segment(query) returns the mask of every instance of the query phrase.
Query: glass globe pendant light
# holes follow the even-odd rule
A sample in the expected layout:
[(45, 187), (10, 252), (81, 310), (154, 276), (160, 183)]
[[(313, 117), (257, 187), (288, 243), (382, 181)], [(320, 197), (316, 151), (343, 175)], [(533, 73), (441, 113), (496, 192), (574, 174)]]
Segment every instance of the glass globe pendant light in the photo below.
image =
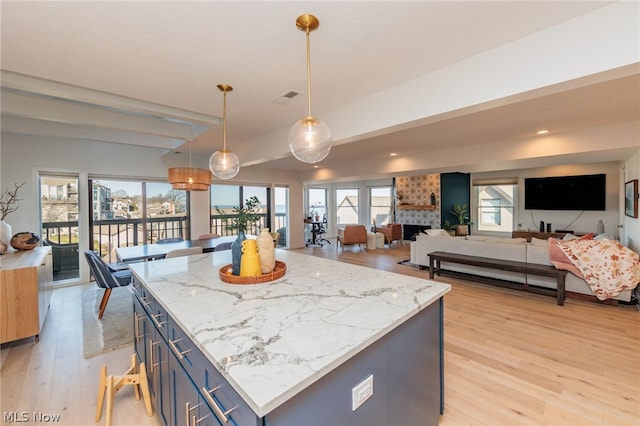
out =
[(227, 109), (226, 104), (226, 94), (234, 89), (226, 84), (218, 84), (217, 86), (219, 90), (223, 92), (223, 148), (212, 154), (209, 160), (209, 168), (215, 176), (221, 179), (230, 179), (236, 176), (240, 167), (239, 159), (233, 152), (226, 148), (226, 113)]
[(332, 138), (330, 130), (326, 124), (311, 114), (311, 89), (310, 66), (310, 33), (319, 27), (319, 21), (314, 15), (306, 14), (298, 17), (296, 21), (296, 27), (300, 30), (306, 33), (307, 73), (308, 115), (294, 124), (289, 133), (288, 139), (291, 152), (298, 160), (308, 163), (316, 163), (322, 160), (328, 155), (332, 145)]

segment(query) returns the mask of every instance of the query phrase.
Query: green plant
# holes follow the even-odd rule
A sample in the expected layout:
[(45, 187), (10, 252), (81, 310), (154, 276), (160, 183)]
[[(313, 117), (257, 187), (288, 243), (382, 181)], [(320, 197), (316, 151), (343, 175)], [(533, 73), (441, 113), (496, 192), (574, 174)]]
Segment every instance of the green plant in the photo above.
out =
[[(259, 199), (255, 195), (245, 200), (244, 208), (234, 207), (233, 212), (238, 217), (231, 223), (226, 226), (227, 230), (247, 231), (248, 227), (260, 219), (260, 215), (258, 212), (260, 205)], [(224, 213), (216, 206), (217, 212), (222, 214)]]
[(449, 231), (453, 231), (456, 229), (457, 225), (451, 224), (452, 223), (448, 220), (444, 220), (442, 227), (443, 229)]
[(467, 224), (469, 223), (468, 218), (469, 220), (468, 213), (468, 208), (467, 204), (462, 205), (456, 204), (454, 204), (453, 209), (449, 212), (458, 218), (458, 224), (463, 225)]

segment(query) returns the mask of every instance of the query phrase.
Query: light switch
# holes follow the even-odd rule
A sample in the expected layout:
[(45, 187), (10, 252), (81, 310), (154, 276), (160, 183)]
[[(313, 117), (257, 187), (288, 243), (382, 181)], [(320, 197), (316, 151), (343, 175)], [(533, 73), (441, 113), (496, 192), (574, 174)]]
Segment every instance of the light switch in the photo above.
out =
[(354, 411), (363, 404), (366, 400), (372, 396), (373, 392), (373, 375), (370, 375), (364, 380), (353, 388), (352, 389), (352, 411)]

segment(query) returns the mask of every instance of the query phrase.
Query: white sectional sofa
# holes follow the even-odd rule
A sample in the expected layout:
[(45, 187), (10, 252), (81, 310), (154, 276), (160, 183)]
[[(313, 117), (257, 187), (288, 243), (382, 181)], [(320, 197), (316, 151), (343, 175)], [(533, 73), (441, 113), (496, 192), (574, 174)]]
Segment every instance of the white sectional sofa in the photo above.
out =
[[(440, 235), (431, 235), (421, 234), (416, 237), (416, 241), (411, 243), (411, 263), (428, 268), (429, 264), (429, 253), (437, 251), (498, 259), (533, 263), (537, 264), (552, 265), (549, 259), (548, 242), (544, 240), (533, 239), (530, 244), (523, 238), (503, 238), (480, 236), (457, 237), (445, 236), (444, 232)], [(556, 278), (538, 276), (466, 265), (442, 262), (440, 267), (445, 270), (510, 281), (522, 284), (526, 282), (530, 285), (552, 289), (556, 289), (557, 283)], [(570, 272), (566, 274), (565, 291), (593, 296), (594, 294), (589, 286), (584, 280)], [(614, 299), (628, 302), (631, 301), (633, 290), (624, 290)], [(436, 229), (434, 233), (438, 233)]]

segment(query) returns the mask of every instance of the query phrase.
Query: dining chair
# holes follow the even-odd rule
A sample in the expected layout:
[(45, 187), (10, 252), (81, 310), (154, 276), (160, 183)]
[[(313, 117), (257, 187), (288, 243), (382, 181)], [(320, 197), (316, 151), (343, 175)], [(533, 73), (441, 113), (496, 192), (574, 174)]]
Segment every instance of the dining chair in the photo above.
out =
[(222, 242), (215, 246), (214, 251), (228, 250), (231, 249), (232, 242)]
[(197, 246), (195, 247), (185, 248), (181, 249), (177, 249), (170, 251), (165, 255), (165, 259), (173, 258), (177, 257), (193, 255), (201, 254), (204, 252), (203, 251), (202, 247)]
[(84, 253), (92, 274), (98, 287), (105, 289), (100, 305), (98, 319), (101, 319), (103, 315), (113, 288), (120, 287), (127, 287), (131, 282), (132, 278), (131, 271), (129, 270), (112, 271), (101, 257), (95, 252), (87, 249)]
[(199, 235), (198, 239), (200, 240), (211, 239), (219, 238), (220, 236), (219, 234), (215, 233), (211, 233), (207, 234), (203, 234)]

